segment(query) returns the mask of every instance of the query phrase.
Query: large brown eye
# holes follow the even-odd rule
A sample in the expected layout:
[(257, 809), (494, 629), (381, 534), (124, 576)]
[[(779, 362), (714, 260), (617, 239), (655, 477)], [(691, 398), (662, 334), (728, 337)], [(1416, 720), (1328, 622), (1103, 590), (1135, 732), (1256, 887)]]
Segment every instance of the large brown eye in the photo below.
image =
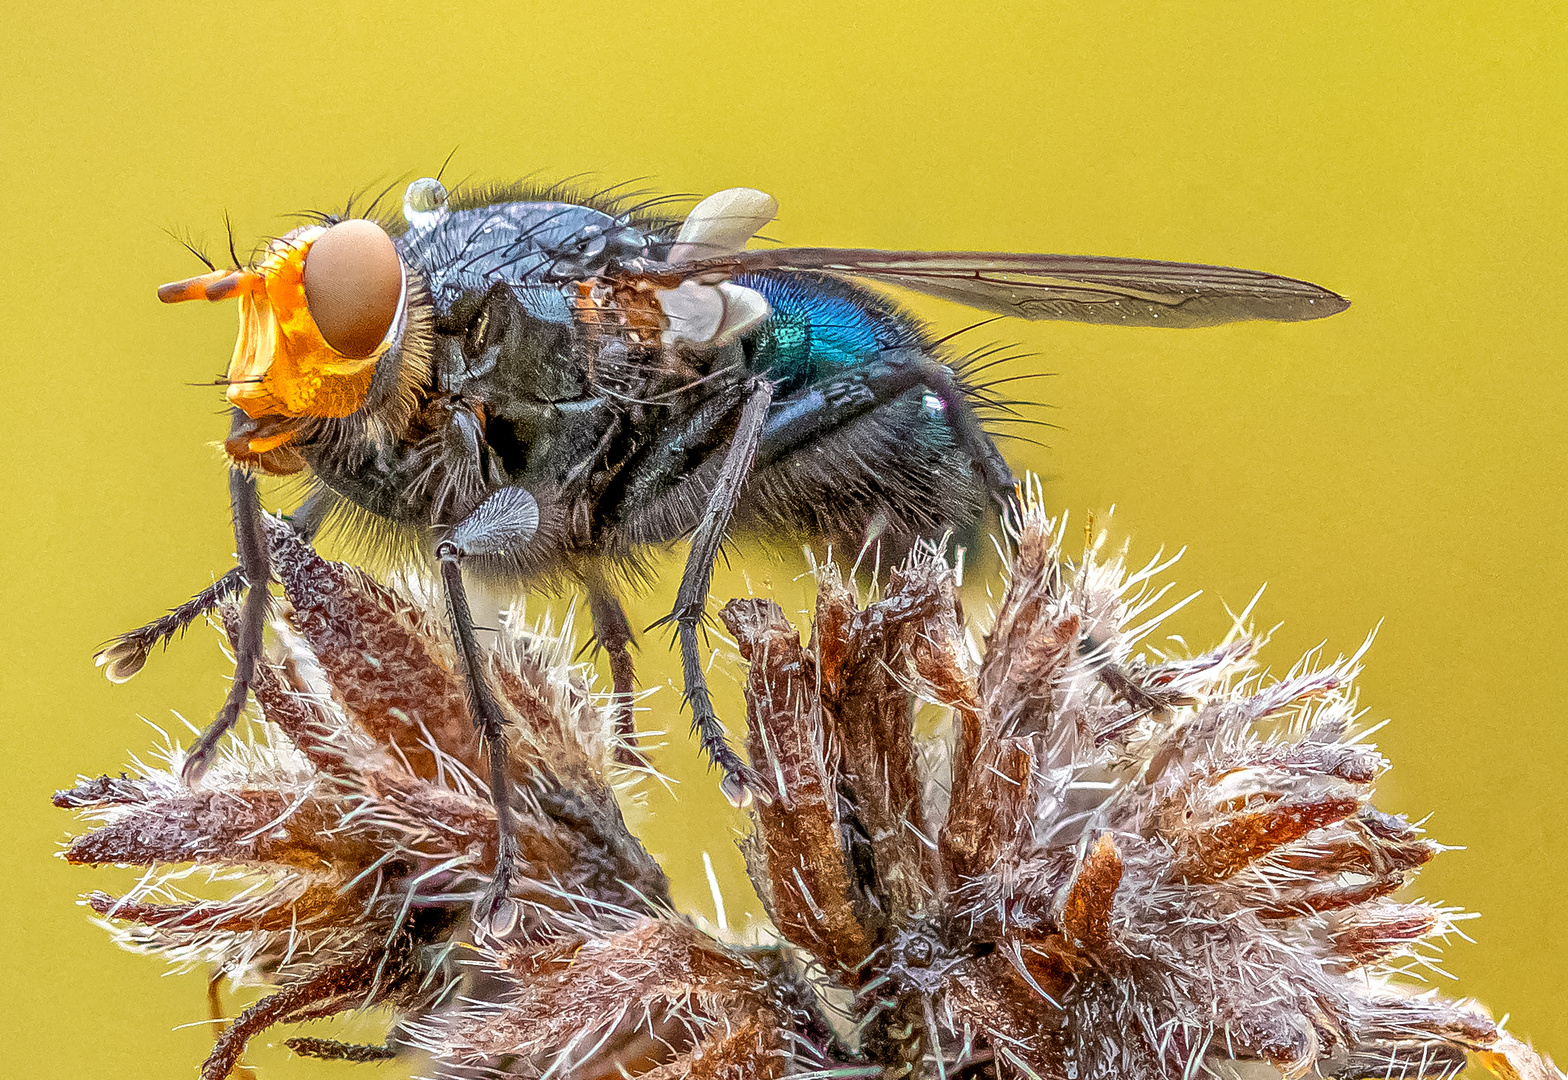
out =
[(373, 353), (385, 336), (396, 315), (402, 286), (402, 268), (391, 239), (381, 227), (369, 220), (357, 219), (334, 224), (313, 242), (304, 261), (304, 289), (307, 306), (325, 341), (341, 355), (361, 359)]

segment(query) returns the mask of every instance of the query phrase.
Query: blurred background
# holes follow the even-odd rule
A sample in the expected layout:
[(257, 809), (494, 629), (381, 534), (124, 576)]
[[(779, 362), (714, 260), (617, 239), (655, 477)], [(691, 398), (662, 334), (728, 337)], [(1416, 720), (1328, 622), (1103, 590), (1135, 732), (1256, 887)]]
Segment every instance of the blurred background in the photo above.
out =
[[(1008, 4), (471, 4), (213, 5), (12, 5), (0, 45), (0, 237), (0, 502), (11, 525), (0, 571), (4, 794), (0, 1072), (14, 1076), (189, 1076), (209, 1048), (204, 980), (116, 950), (74, 900), (89, 888), (123, 889), (130, 875), (70, 867), (51, 857), (74, 823), (47, 800), (80, 773), (116, 772), (179, 715), (204, 725), (223, 696), (228, 670), (212, 632), (198, 627), (126, 686), (110, 686), (90, 664), (96, 645), (181, 601), (230, 564), (219, 392), (192, 386), (224, 370), (235, 334), (232, 305), (160, 307), (153, 288), (201, 269), (166, 228), (222, 251), (226, 212), (244, 251), (300, 209), (338, 207), (353, 192), (447, 169), (447, 178), (586, 177), (696, 195), (739, 184), (771, 191), (783, 208), (769, 235), (787, 244), (1107, 253), (1238, 265), (1315, 280), (1354, 299), (1350, 311), (1326, 322), (1173, 332), (1002, 322), (968, 339), (1013, 341), (1029, 354), (1008, 370), (1056, 375), (1012, 386), (1048, 405), (1042, 446), (1007, 444), (1014, 467), (1040, 473), (1050, 505), (1110, 524), (1138, 558), (1187, 547), (1171, 578), (1205, 594), (1170, 625), (1196, 647), (1211, 641), (1265, 581), (1259, 625), (1283, 622), (1266, 657), (1279, 670), (1320, 641), (1347, 653), (1382, 622), (1361, 686), (1368, 721), (1394, 718), (1377, 740), (1394, 763), (1378, 805), (1422, 819), (1450, 851), (1421, 874), (1415, 892), (1483, 913), (1447, 952), (1444, 992), (1476, 996), (1559, 1059), (1568, 1056), (1568, 925), (1558, 896), (1568, 880), (1561, 779), (1568, 757), (1564, 389), (1568, 12), (1561, 3)], [(713, 916), (701, 855), (711, 854), (733, 923), (756, 911), (732, 840), (740, 826), (688, 748), (662, 638), (640, 653), (654, 724), (675, 732), (659, 758), (676, 795), (652, 787), (640, 829), (690, 912)], [(792, 612), (807, 606), (802, 561), (736, 563), (713, 594), (773, 593)], [(249, 1053), (264, 1078), (336, 1076), (348, 1067), (290, 1059), (278, 1030)], [(963, 310), (924, 300), (913, 305), (945, 333), (975, 320)], [(735, 663), (719, 664), (720, 714), (740, 722)], [(643, 626), (669, 608), (670, 574), (632, 613)]]

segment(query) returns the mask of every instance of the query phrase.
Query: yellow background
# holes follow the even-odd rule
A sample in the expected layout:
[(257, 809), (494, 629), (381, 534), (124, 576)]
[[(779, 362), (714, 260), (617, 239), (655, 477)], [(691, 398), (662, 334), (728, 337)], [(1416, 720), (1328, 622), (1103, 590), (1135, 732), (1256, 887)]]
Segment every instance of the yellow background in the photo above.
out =
[[(197, 629), (126, 687), (109, 686), (89, 663), (96, 644), (181, 600), (230, 564), (217, 392), (188, 386), (221, 372), (233, 341), (230, 307), (160, 308), (153, 287), (200, 269), (163, 229), (187, 229), (217, 254), (226, 210), (245, 248), (298, 209), (335, 207), (358, 188), (434, 172), (456, 147), (449, 177), (587, 174), (695, 194), (744, 183), (776, 194), (784, 210), (769, 234), (786, 243), (1120, 254), (1224, 263), (1307, 277), (1353, 297), (1351, 311), (1324, 323), (1169, 332), (1008, 323), (984, 331), (1039, 354), (1013, 368), (1059, 373), (1021, 388), (1053, 406), (1047, 449), (1014, 444), (1012, 461), (1047, 477), (1047, 498), (1077, 515), (1118, 503), (1116, 526), (1139, 554), (1190, 545), (1173, 577), (1206, 594), (1175, 626), (1200, 644), (1266, 580), (1260, 622), (1285, 621), (1268, 656), (1280, 668), (1318, 640), (1347, 651), (1384, 619), (1361, 689), (1371, 719), (1396, 718), (1378, 739), (1395, 763), (1379, 805), (1419, 817), (1448, 845), (1414, 891), (1484, 913), (1448, 951), (1446, 991), (1476, 995), (1548, 1050), (1567, 1055), (1562, 784), (1568, 752), (1564, 395), (1567, 13), (1559, 3), (986, 4), (507, 4), (308, 7), (226, 3), (78, 6), (11, 2), (0, 38), (0, 496), (11, 541), (0, 576), (4, 711), (0, 1073), (11, 1076), (190, 1076), (210, 1042), (206, 1029), (170, 1030), (205, 1016), (202, 980), (114, 950), (72, 901), (79, 892), (129, 881), (51, 858), (72, 824), (47, 798), (80, 772), (116, 771), (175, 710), (203, 724), (221, 698), (226, 671), (211, 632)], [(679, 736), (661, 761), (681, 781), (678, 807), (655, 790), (648, 844), (667, 861), (689, 910), (711, 912), (699, 852), (714, 853), (734, 919), (745, 895), (722, 807)], [(347, 1074), (261, 1046), (250, 1057), (270, 1077)], [(796, 565), (751, 575), (799, 608)], [(674, 674), (661, 642), (646, 642), (641, 663), (650, 684)], [(919, 309), (953, 330), (973, 316), (932, 302)], [(645, 626), (670, 602), (668, 586), (632, 613)], [(733, 571), (716, 581), (716, 598), (746, 591)], [(668, 688), (654, 702), (679, 733)]]

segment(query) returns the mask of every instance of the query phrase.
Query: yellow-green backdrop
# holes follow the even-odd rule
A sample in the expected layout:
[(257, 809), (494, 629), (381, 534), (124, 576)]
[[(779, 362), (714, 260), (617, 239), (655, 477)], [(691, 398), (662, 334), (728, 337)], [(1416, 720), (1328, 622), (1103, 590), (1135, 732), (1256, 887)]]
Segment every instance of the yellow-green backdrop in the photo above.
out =
[[(0, 504), (5, 507), (3, 678), (0, 1071), (10, 1076), (189, 1076), (210, 1042), (206, 1028), (172, 1030), (205, 1016), (203, 980), (115, 950), (72, 901), (83, 890), (128, 881), (51, 858), (72, 823), (47, 797), (79, 772), (115, 771), (177, 712), (202, 724), (221, 698), (226, 670), (212, 634), (198, 629), (121, 688), (92, 670), (93, 647), (191, 593), (229, 564), (218, 393), (189, 385), (220, 372), (233, 342), (230, 307), (161, 309), (152, 289), (198, 267), (163, 230), (186, 229), (219, 250), (226, 211), (245, 247), (299, 209), (335, 206), (358, 188), (433, 172), (456, 149), (448, 175), (490, 179), (584, 173), (686, 193), (750, 184), (775, 194), (784, 209), (770, 234), (785, 243), (1121, 254), (1234, 264), (1309, 278), (1354, 298), (1350, 312), (1323, 323), (1172, 332), (1008, 323), (987, 330), (1036, 354), (1013, 369), (1058, 374), (1023, 387), (1053, 407), (1047, 448), (1013, 445), (1014, 464), (1043, 474), (1050, 502), (1080, 515), (1118, 504), (1115, 526), (1141, 554), (1188, 545), (1174, 578), (1206, 594), (1175, 626), (1199, 644), (1266, 580), (1260, 622), (1284, 621), (1268, 656), (1279, 667), (1319, 640), (1348, 651), (1383, 620), (1361, 689), (1370, 719), (1395, 718), (1378, 739), (1395, 763), (1380, 804), (1419, 817), (1452, 851), (1422, 874), (1416, 892), (1484, 913), (1448, 951), (1446, 991), (1478, 996), (1549, 1050), (1568, 1056), (1565, 814), (1559, 793), (1568, 755), (1564, 390), (1568, 12), (1561, 3), (864, 4), (24, 4), (11, 0), (0, 37)], [(715, 857), (733, 918), (747, 896), (730, 836), (737, 825), (679, 737), (660, 762), (680, 782), (678, 803), (655, 790), (645, 834), (691, 910), (710, 911), (700, 852)], [(343, 1072), (259, 1045), (250, 1056), (268, 1078)], [(751, 576), (800, 608), (795, 565)], [(660, 643), (646, 644), (642, 673), (653, 684), (674, 674)], [(919, 308), (950, 330), (971, 317), (933, 302)], [(667, 586), (633, 612), (646, 625), (670, 599)], [(662, 690), (654, 707), (678, 731), (674, 692)], [(748, 588), (733, 571), (715, 582), (720, 599)]]

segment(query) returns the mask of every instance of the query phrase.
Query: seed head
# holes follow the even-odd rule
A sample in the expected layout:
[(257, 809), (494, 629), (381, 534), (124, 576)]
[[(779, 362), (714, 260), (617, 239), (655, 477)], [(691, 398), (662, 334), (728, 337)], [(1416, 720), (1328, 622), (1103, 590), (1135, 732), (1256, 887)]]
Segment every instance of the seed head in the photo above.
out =
[[(749, 948), (705, 934), (671, 908), (664, 875), (624, 825), (615, 790), (629, 779), (609, 709), (571, 657), (571, 630), (525, 629), (515, 614), (488, 655), (487, 675), (510, 718), (508, 771), (525, 865), (514, 890), (520, 921), (476, 935), (471, 914), (495, 859), (494, 821), (458, 668), (439, 611), (304, 548), (280, 525), (270, 535), (288, 606), (276, 625), (279, 649), (257, 678), (260, 736), (229, 748), (195, 790), (179, 781), (180, 750), (133, 776), (87, 780), (55, 798), (96, 823), (63, 853), (70, 862), (144, 865), (150, 872), (127, 897), (87, 896), (125, 944), (273, 989), (223, 1031), (202, 1075), (217, 1080), (235, 1068), (247, 1040), (267, 1027), (382, 1004), (397, 1017), (384, 1047), (293, 1038), (298, 1053), (365, 1061), (423, 1050), (439, 1077), (905, 1077), (1109, 1080), (1126, 1077), (1439, 1078), (1458, 1072), (1472, 1054), (1506, 1080), (1562, 1080), (1562, 1074), (1470, 1003), (1444, 999), (1414, 980), (1461, 913), (1394, 896), (1440, 848), (1416, 824), (1374, 808), (1374, 784), (1388, 765), (1358, 729), (1354, 681), (1363, 658), (1310, 655), (1280, 679), (1258, 668), (1259, 638), (1243, 624), (1211, 651), (1174, 659), (1148, 646), (1161, 564), (1130, 570), (1121, 553), (1062, 556), (1063, 527), (1028, 508), (1017, 530), (1006, 589), (982, 641), (963, 617), (951, 568), (933, 553), (917, 553), (870, 603), (826, 567), (807, 642), (771, 600), (733, 600), (719, 613), (747, 663), (747, 752), (764, 785), (753, 805), (747, 864), (776, 936)], [(195, 869), (231, 883), (225, 900), (188, 899), (178, 884)], [(916, 712), (933, 703), (949, 718), (934, 737), (921, 737)]]

